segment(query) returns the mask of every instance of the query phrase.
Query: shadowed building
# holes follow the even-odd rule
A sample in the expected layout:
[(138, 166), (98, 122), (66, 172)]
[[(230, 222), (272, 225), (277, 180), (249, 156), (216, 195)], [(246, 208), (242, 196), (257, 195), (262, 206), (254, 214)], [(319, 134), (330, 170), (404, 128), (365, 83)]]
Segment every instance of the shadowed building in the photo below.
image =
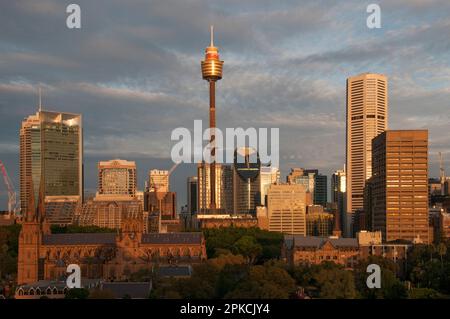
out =
[(198, 177), (194, 176), (190, 177), (188, 177), (187, 182), (187, 213), (191, 215), (195, 214), (197, 212), (198, 208), (198, 195), (197, 197), (198, 191)]
[(339, 229), (335, 229), (335, 231), (340, 232), (342, 231), (342, 225), (345, 220), (346, 212), (345, 199), (346, 201), (346, 178), (345, 165), (343, 170), (336, 170), (333, 174), (331, 178), (331, 202), (336, 205), (336, 218), (335, 227), (339, 226)]
[(255, 149), (246, 147), (241, 147), (236, 149), (234, 154), (233, 177), (233, 198), (234, 208), (233, 213), (238, 214), (250, 214), (256, 217), (256, 208), (260, 203), (261, 197), (260, 192), (261, 188), (260, 183), (260, 169), (261, 165), (259, 155)]
[(327, 237), (332, 235), (334, 222), (334, 215), (329, 213), (323, 212), (319, 212), (315, 213), (310, 213), (306, 214), (306, 234), (309, 236), (314, 236)]

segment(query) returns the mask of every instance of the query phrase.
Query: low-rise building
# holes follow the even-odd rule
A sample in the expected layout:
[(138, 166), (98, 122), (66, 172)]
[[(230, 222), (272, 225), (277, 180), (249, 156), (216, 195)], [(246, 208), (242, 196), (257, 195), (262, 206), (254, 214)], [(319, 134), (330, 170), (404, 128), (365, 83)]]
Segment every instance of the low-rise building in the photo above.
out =
[(198, 214), (193, 216), (193, 223), (198, 229), (228, 227), (245, 227), (243, 228), (258, 227), (258, 219), (253, 216), (249, 214), (238, 214), (234, 215), (228, 214)]
[(319, 264), (323, 262), (333, 262), (344, 266), (348, 268), (353, 268), (359, 260), (359, 248), (357, 240), (353, 238), (318, 237), (295, 235), (285, 235), (284, 240), (284, 255), (288, 263), (292, 265), (305, 264)]

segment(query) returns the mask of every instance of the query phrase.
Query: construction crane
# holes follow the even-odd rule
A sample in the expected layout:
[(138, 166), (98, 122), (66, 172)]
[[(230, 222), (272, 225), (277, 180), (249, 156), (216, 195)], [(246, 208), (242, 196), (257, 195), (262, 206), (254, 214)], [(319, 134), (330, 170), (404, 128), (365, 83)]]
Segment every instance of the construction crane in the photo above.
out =
[(445, 195), (445, 182), (446, 180), (444, 167), (443, 162), (443, 157), (441, 152), (438, 153), (439, 157), (440, 173), (441, 195)]
[(11, 213), (17, 214), (19, 210), (19, 205), (17, 201), (17, 198), (15, 189), (13, 184), (8, 174), (5, 166), (1, 160), (0, 161), (0, 168), (2, 173), (3, 179), (7, 189), (8, 193), (8, 212)]

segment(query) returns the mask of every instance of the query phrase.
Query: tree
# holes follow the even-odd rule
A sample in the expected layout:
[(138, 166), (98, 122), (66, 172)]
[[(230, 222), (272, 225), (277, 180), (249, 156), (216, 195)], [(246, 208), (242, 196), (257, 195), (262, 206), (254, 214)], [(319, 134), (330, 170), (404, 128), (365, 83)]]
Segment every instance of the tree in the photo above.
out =
[(442, 299), (444, 296), (437, 291), (433, 289), (425, 288), (414, 288), (409, 291), (408, 298), (411, 299)]
[(115, 294), (111, 291), (112, 290), (95, 288), (91, 290), (88, 298), (91, 299), (115, 299)]
[(437, 251), (440, 256), (441, 263), (441, 267), (443, 267), (443, 256), (446, 255), (447, 251), (447, 248), (445, 244), (441, 242), (437, 247)]
[(352, 299), (356, 297), (356, 291), (353, 277), (351, 272), (342, 268), (338, 267), (334, 267), (332, 268), (325, 268), (321, 269), (313, 275), (312, 279), (316, 282), (319, 290), (319, 295), (321, 298), (332, 299)]
[(262, 248), (260, 244), (258, 244), (255, 238), (247, 235), (242, 237), (237, 241), (233, 244), (233, 252), (237, 254), (240, 254), (246, 257), (249, 263), (254, 263), (257, 257), (261, 254), (262, 250)]
[(65, 295), (65, 299), (87, 299), (89, 295), (89, 290), (82, 288), (71, 288), (73, 289), (69, 289), (67, 293)]
[(238, 284), (234, 290), (225, 295), (225, 298), (240, 298), (263, 299), (287, 299), (296, 290), (295, 282), (286, 270), (269, 264), (262, 265), (252, 266), (251, 267), (246, 278), (245, 278)]
[(242, 263), (238, 264), (226, 264), (222, 269), (218, 278), (216, 286), (216, 294), (217, 298), (224, 298), (225, 295), (231, 291), (235, 290), (240, 283), (247, 278), (250, 267), (249, 265)]
[[(366, 261), (361, 262), (355, 270), (355, 282), (360, 298), (379, 299), (383, 298), (386, 299), (402, 299), (407, 297), (407, 291), (405, 285), (396, 274), (399, 272), (398, 265), (389, 259), (377, 256), (370, 256)], [(369, 274), (367, 272), (367, 266), (370, 264), (376, 264), (380, 266), (381, 270), (381, 288), (368, 288), (366, 281)]]

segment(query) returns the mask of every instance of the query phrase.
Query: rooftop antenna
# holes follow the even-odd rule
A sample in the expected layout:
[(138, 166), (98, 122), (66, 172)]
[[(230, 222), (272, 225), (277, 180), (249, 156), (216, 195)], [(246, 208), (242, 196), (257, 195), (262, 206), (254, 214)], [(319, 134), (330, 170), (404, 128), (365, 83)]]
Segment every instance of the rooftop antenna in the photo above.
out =
[(211, 42), (210, 46), (213, 47), (214, 45), (214, 27), (212, 24), (210, 27), (210, 38), (211, 38), (210, 42)]
[(438, 155), (439, 155), (439, 159), (440, 175), (441, 191), (441, 195), (444, 195), (445, 193), (444, 186), (446, 178), (445, 177), (445, 172), (443, 162), (443, 157), (441, 152), (439, 152)]
[(41, 88), (40, 85), (38, 90), (39, 92), (39, 112), (43, 111), (42, 110), (42, 105), (41, 92)]

